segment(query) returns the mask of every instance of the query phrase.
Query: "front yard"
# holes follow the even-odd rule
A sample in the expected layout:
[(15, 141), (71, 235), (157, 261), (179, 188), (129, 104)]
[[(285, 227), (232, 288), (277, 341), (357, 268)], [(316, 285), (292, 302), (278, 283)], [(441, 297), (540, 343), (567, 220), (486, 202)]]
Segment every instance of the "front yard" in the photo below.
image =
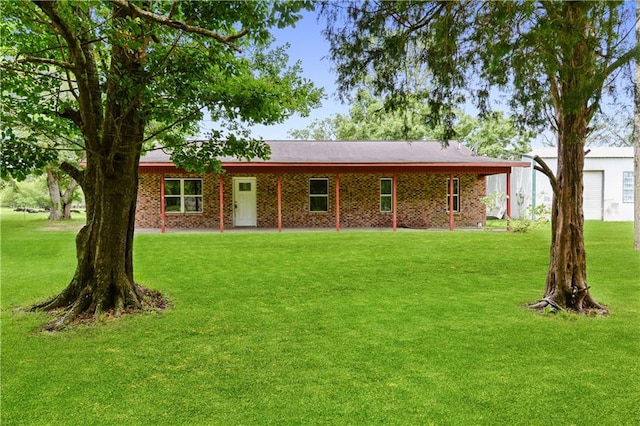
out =
[(2, 295), (1, 424), (109, 425), (164, 424), (214, 425), (249, 424), (494, 424), (615, 425), (634, 424), (640, 417), (640, 254), (632, 250), (632, 223), (588, 222), (586, 229), (589, 275), (593, 296), (610, 307), (610, 317), (588, 318), (562, 314), (551, 316), (530, 312), (522, 306), (542, 296), (550, 245), (547, 227), (524, 234), (500, 232), (337, 232), (139, 234), (135, 241), (136, 278), (140, 283), (163, 292), (174, 305), (165, 313), (109, 319), (91, 327), (81, 326), (54, 335), (33, 331), (47, 320), (43, 314), (26, 313), (17, 309), (58, 293), (70, 279), (74, 268), (74, 226), (47, 223), (40, 217), (2, 212)]

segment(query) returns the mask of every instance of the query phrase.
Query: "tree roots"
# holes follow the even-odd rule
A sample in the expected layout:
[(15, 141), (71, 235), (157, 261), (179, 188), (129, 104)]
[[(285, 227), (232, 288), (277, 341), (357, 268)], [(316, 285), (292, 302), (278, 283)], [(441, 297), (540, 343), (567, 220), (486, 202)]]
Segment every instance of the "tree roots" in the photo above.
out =
[(95, 302), (87, 290), (74, 297), (64, 292), (45, 302), (31, 306), (28, 311), (41, 311), (51, 313), (56, 317), (41, 328), (46, 331), (60, 331), (77, 324), (90, 324), (109, 317), (118, 317), (128, 314), (159, 312), (166, 310), (171, 306), (168, 300), (158, 291), (149, 289), (136, 284), (135, 288), (136, 298), (127, 297), (115, 303), (113, 307), (106, 309), (101, 308), (101, 304)]
[(589, 298), (589, 300), (584, 300), (576, 306), (563, 306), (548, 297), (544, 297), (541, 301), (525, 305), (530, 309), (536, 311), (553, 313), (564, 312), (576, 313), (591, 316), (600, 316), (609, 314), (609, 310), (605, 306), (598, 303)]

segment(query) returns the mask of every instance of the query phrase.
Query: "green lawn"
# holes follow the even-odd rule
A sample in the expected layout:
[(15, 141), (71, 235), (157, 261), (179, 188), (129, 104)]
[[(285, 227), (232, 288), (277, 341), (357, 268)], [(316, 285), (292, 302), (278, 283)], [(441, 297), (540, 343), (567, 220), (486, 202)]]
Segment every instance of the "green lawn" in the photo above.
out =
[(596, 299), (610, 306), (611, 316), (604, 318), (535, 314), (522, 307), (542, 295), (548, 255), (548, 227), (525, 234), (474, 231), (440, 232), (335, 232), (139, 234), (135, 239), (136, 280), (165, 293), (173, 303), (172, 309), (160, 314), (134, 316), (55, 334), (35, 333), (35, 329), (47, 320), (44, 314), (29, 314), (16, 309), (54, 295), (69, 281), (74, 269), (74, 224), (48, 224), (42, 217), (2, 212), (2, 272), (1, 423), (5, 425), (109, 425), (170, 424), (199, 425), (273, 424), (602, 425), (636, 425), (640, 416), (640, 253), (632, 251), (632, 224), (589, 222), (586, 229), (590, 284)]

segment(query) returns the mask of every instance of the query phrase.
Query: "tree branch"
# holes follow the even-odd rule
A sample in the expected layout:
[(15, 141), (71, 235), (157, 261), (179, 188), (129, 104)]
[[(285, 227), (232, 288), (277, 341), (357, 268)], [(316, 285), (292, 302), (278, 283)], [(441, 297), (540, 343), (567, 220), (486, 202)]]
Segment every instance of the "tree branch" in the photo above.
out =
[(64, 111), (60, 112), (56, 111), (56, 115), (57, 115), (62, 118), (65, 118), (70, 120), (80, 129), (82, 129), (83, 125), (83, 123), (81, 115), (79, 111), (71, 109), (65, 109)]
[(559, 190), (557, 180), (554, 174), (550, 168), (542, 158), (537, 155), (534, 157), (534, 161), (540, 166), (534, 166), (534, 169), (539, 171), (543, 173), (549, 180), (553, 191), (556, 196), (559, 194)]
[(66, 70), (74, 70), (73, 64), (66, 62), (53, 59), (36, 57), (25, 57), (17, 60), (16, 63), (38, 63), (51, 65), (59, 67)]
[(0, 66), (1, 69), (6, 70), (14, 71), (24, 74), (22, 75), (27, 75), (38, 76), (59, 81), (60, 82), (65, 82), (65, 78), (61, 77), (48, 73), (30, 70), (26, 70), (23, 68), (15, 66), (15, 62), (10, 62), (12, 63), (7, 62), (7, 63)]
[(58, 11), (58, 2), (38, 0), (32, 1), (51, 21), (51, 25), (62, 37), (66, 43), (66, 47), (69, 51), (69, 58), (78, 89), (78, 102), (83, 115), (83, 121), (85, 125), (81, 129), (88, 145), (94, 145), (98, 140), (98, 130), (101, 126), (102, 110), (100, 84), (91, 45), (82, 43), (83, 41), (88, 42), (75, 34), (71, 24), (64, 21)]
[(71, 183), (70, 181), (65, 191), (62, 195), (63, 200), (65, 204), (67, 204), (71, 201), (71, 197), (78, 183), (75, 179), (72, 178)]
[(170, 17), (165, 17), (143, 9), (133, 4), (128, 0), (110, 0), (115, 4), (125, 9), (129, 10), (132, 15), (137, 16), (147, 21), (156, 23), (163, 26), (169, 27), (191, 33), (203, 35), (213, 39), (239, 52), (239, 48), (233, 44), (234, 41), (246, 35), (249, 32), (246, 28), (232, 35), (223, 36), (215, 32), (201, 27), (189, 25), (183, 22), (171, 19)]
[(421, 17), (412, 24), (408, 24), (407, 22), (401, 22), (400, 18), (397, 13), (392, 12), (391, 15), (399, 24), (405, 27), (407, 33), (412, 33), (424, 27), (428, 26), (432, 23), (434, 18), (439, 15), (446, 7), (455, 5), (448, 5), (445, 3), (438, 3), (426, 11), (425, 15)]
[(180, 124), (191, 119), (196, 115), (194, 113), (192, 116), (188, 115), (185, 116), (176, 121), (175, 121), (159, 130), (154, 132), (146, 137), (144, 138), (143, 143), (149, 141), (153, 139), (159, 135), (166, 132)]
[(39, 0), (33, 0), (33, 2), (50, 18), (52, 27), (56, 29), (61, 34), (65, 40), (71, 53), (72, 58), (75, 59), (76, 63), (72, 65), (72, 69), (76, 70), (76, 67), (82, 67), (84, 64), (84, 58), (82, 55), (82, 51), (79, 40), (73, 33), (69, 27), (58, 14), (57, 3)]
[(631, 61), (633, 59), (640, 60), (640, 43), (637, 43), (634, 47), (621, 56), (609, 65), (605, 70), (603, 74), (603, 80), (610, 76), (610, 75), (620, 67)]
[(168, 17), (170, 20), (173, 16), (177, 8), (178, 4), (178, 0), (174, 0), (173, 4), (169, 13)]
[(81, 187), (83, 186), (84, 172), (71, 164), (65, 161), (61, 163), (60, 168), (63, 171), (73, 178), (75, 181), (79, 183)]

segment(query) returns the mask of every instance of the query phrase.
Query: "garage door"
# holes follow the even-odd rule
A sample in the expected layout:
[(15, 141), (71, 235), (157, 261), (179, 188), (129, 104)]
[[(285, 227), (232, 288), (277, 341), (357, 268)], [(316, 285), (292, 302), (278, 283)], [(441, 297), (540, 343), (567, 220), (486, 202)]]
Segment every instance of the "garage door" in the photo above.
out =
[(584, 220), (603, 220), (603, 171), (585, 171), (583, 177), (584, 186), (583, 201)]

